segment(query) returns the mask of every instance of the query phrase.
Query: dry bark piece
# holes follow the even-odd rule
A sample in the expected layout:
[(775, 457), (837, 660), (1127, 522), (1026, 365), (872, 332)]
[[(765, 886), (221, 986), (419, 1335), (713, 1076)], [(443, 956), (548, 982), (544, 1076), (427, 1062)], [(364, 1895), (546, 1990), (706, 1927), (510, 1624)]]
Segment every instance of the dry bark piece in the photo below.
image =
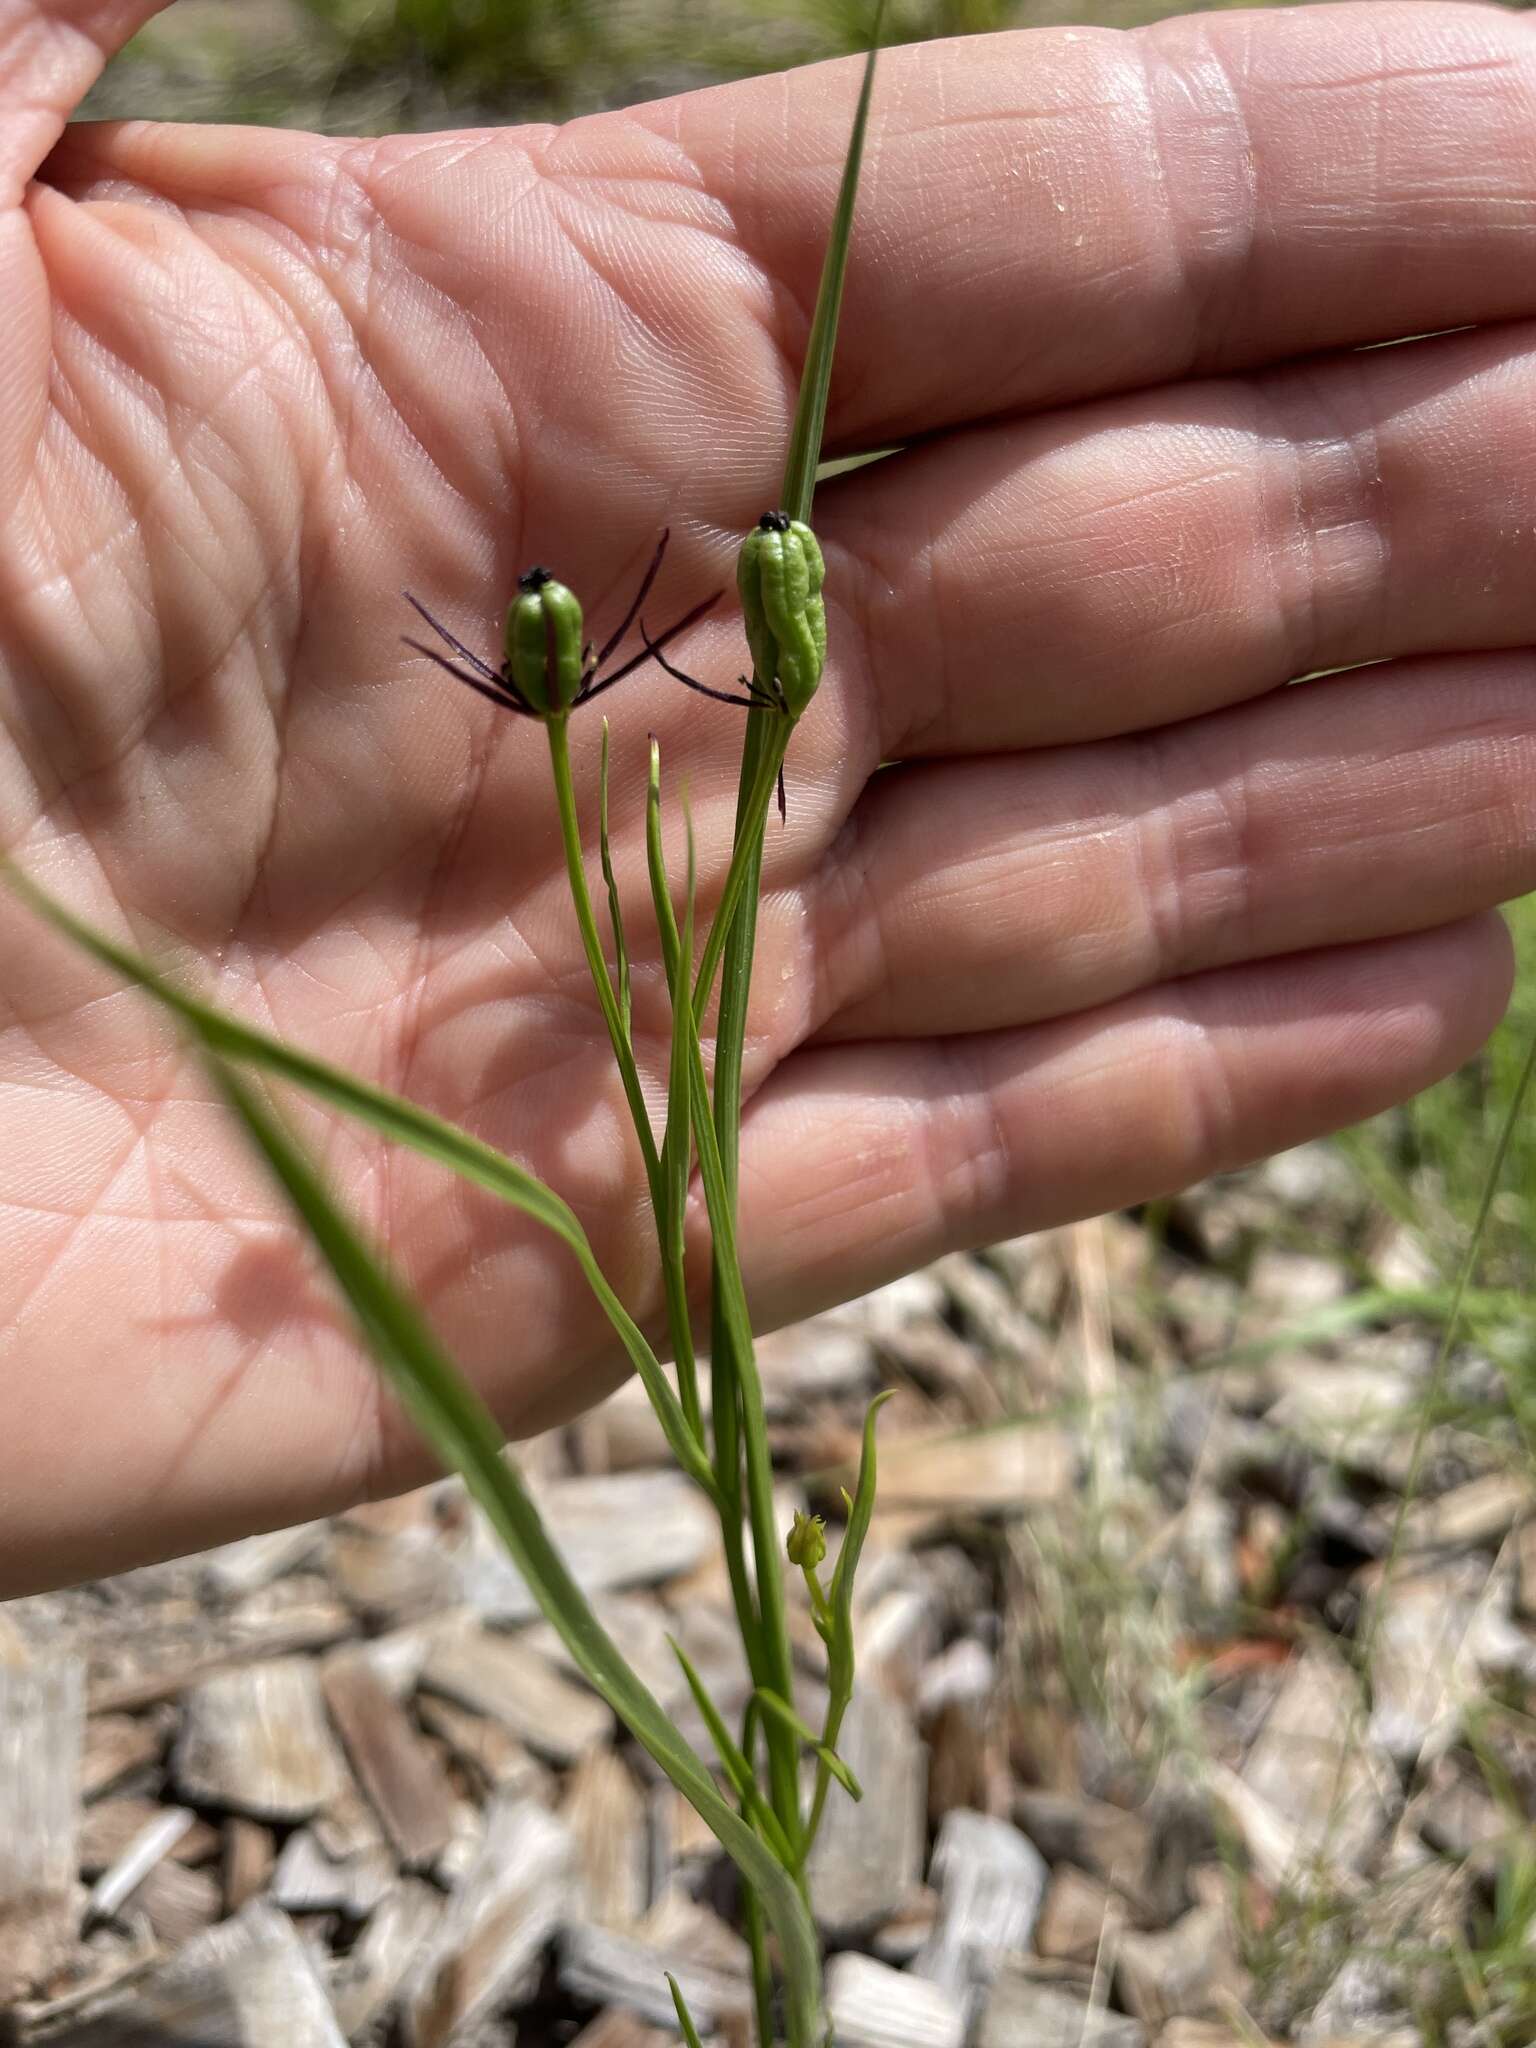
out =
[(173, 1776), (184, 1795), (195, 1803), (274, 1820), (305, 1820), (340, 1795), (347, 1784), (346, 1772), (324, 1714), (318, 1670), (309, 1658), (285, 1657), (220, 1673), (194, 1686), (186, 1696), (183, 1729), (174, 1754)]
[(106, 1867), (90, 1897), (88, 1918), (112, 1917), (135, 1892), (150, 1871), (178, 1845), (195, 1824), (195, 1816), (185, 1808), (149, 1806), (147, 1814), (140, 1814), (128, 1835)]
[(366, 1928), (345, 1958), (333, 1966), (329, 1989), (339, 2025), (349, 2040), (356, 2040), (376, 2024), (389, 2008), (414, 1960), (433, 1935), (446, 1905), (442, 1895), (431, 1885), (416, 1879), (406, 1879), (387, 1895), (368, 1919)]
[(83, 1727), (84, 1666), (79, 1658), (63, 1657), (21, 1666), (0, 1664), (0, 2005), (43, 1988), (74, 1947), (74, 1901)]
[(665, 1976), (675, 1976), (697, 2028), (702, 2032), (746, 2021), (753, 1999), (747, 1978), (710, 1968), (680, 1953), (585, 1923), (568, 1929), (562, 1939), (558, 1975), (562, 1987), (574, 1997), (598, 2006), (617, 2005), (660, 2027), (675, 2022), (675, 2009)]
[(204, 1581), (211, 1590), (230, 1600), (243, 1598), (307, 1562), (319, 1548), (327, 1527), (323, 1521), (313, 1521), (286, 1529), (263, 1533), (229, 1543), (204, 1554), (201, 1562)]
[(480, 1853), (451, 1900), (429, 1943), (410, 1973), (404, 1996), (405, 2038), (410, 2048), (441, 2048), (464, 2040), (508, 1997), (552, 1937), (568, 1910), (573, 1850), (569, 1829), (533, 1801), (503, 1798), (489, 1808)]
[(214, 1621), (199, 1611), (194, 1631), (184, 1621), (177, 1629), (144, 1629), (129, 1643), (117, 1643), (110, 1655), (92, 1659), (87, 1684), (87, 1701), (90, 1714), (140, 1709), (174, 1697), (197, 1682), (265, 1660), (294, 1657), (335, 1644), (354, 1631), (352, 1613), (319, 1580), (307, 1577), (280, 1580)]
[(924, 1982), (865, 1955), (849, 1952), (831, 1957), (826, 1974), (828, 2010), (838, 2048), (962, 2048), (966, 2031), (962, 2002), (938, 1985)]
[(1016, 1819), (1050, 1864), (1071, 1863), (1094, 1874), (1116, 1890), (1134, 1899), (1147, 1887), (1154, 1858), (1151, 1834), (1145, 1816), (1105, 1802), (1073, 1797), (1053, 1792), (1028, 1790), (1019, 1793), (1013, 1805)]
[[(570, 2044), (570, 2048), (678, 2048), (675, 2027), (661, 2029), (652, 2027), (632, 2013), (616, 2008), (611, 2008), (587, 2026)], [(700, 2036), (704, 2048), (715, 2048), (716, 2036)]]
[(456, 1759), (470, 1769), (489, 1792), (512, 1791), (532, 1795), (546, 1774), (543, 1766), (538, 1763), (525, 1746), (495, 1720), (430, 1695), (422, 1695), (416, 1707), (423, 1724), (446, 1744)]
[(402, 1864), (408, 1869), (429, 1868), (452, 1837), (455, 1797), (451, 1786), (403, 1709), (368, 1667), (342, 1652), (327, 1660), (322, 1673), (324, 1696), (362, 1789), (374, 1807)]
[(265, 1887), (275, 1862), (276, 1848), (271, 1830), (259, 1823), (235, 1815), (227, 1821), (224, 1828), (223, 1877), (225, 1909), (227, 1914), (234, 1916)]
[(966, 1436), (947, 1434), (909, 1436), (881, 1445), (879, 1498), (883, 1509), (917, 1509), (965, 1515), (1018, 1515), (1065, 1498), (1073, 1484), (1077, 1454), (1071, 1434), (1048, 1425), (1016, 1423)]
[(1042, 1904), (1035, 1931), (1035, 1946), (1042, 1957), (1091, 1964), (1104, 1947), (1111, 1952), (1124, 1915), (1114, 1895), (1104, 1884), (1065, 1863), (1053, 1872)]
[(86, 1722), (80, 1776), (80, 1794), (88, 1802), (117, 1786), (125, 1777), (159, 1761), (166, 1743), (165, 1724), (145, 1715), (106, 1714), (93, 1716)]
[(1410, 1548), (1466, 1548), (1499, 1543), (1532, 1507), (1531, 1480), (1522, 1473), (1489, 1472), (1433, 1499), (1412, 1502), (1403, 1517), (1403, 1541)]
[[(691, 1570), (719, 1544), (718, 1526), (707, 1502), (689, 1480), (676, 1470), (549, 1481), (536, 1486), (538, 1502), (552, 1539), (579, 1584), (588, 1593), (662, 1582)], [(460, 1562), (461, 1596), (485, 1618), (501, 1623), (532, 1621), (540, 1615), (537, 1603), (497, 1538), (477, 1516)]]
[(557, 1763), (570, 1765), (588, 1751), (611, 1739), (616, 1726), (611, 1709), (593, 1693), (566, 1680), (553, 1666), (518, 1640), (469, 1627), (455, 1631), (434, 1644), (422, 1672), (422, 1685), (500, 1722), (535, 1751)]
[(260, 1903), (249, 1906), (235, 1919), (204, 1931), (126, 1996), (112, 2001), (50, 2040), (49, 2048), (168, 2048), (180, 2042), (194, 2048), (344, 2048), (344, 2042), (305, 1947), (287, 1917)]
[(1027, 1949), (1039, 1914), (1049, 1868), (1032, 1842), (1008, 1821), (959, 1808), (945, 1816), (934, 1850), (928, 1879), (940, 1895), (940, 1912), (933, 1934), (913, 1966), (915, 1975), (940, 1984), (964, 2001), (988, 1987), (1009, 1957)]
[[(84, 1812), (79, 1835), (79, 1866), (82, 1876), (95, 1878), (121, 1857), (140, 1833), (167, 1810), (161, 1803), (140, 1796), (120, 1795), (98, 1801)], [(217, 1830), (188, 1814), (185, 1827), (166, 1852), (178, 1863), (195, 1864), (208, 1860), (218, 1851), (220, 1838)]]
[(631, 1929), (645, 1911), (649, 1890), (649, 1850), (646, 1797), (621, 1759), (609, 1749), (587, 1754), (570, 1777), (560, 1811), (574, 1838), (577, 1871), (582, 1883), (585, 1916), (594, 1923), (620, 1932)]
[(174, 1951), (221, 1918), (223, 1907), (222, 1889), (216, 1878), (204, 1870), (185, 1867), (169, 1859), (161, 1857), (128, 1899), (126, 1913), (143, 1913), (164, 1949)]
[(349, 1920), (364, 1920), (396, 1885), (397, 1873), (393, 1859), (382, 1845), (362, 1849), (336, 1860), (328, 1856), (310, 1829), (297, 1830), (285, 1844), (270, 1878), (269, 1893), (274, 1904), (291, 1913), (336, 1911)]
[(839, 1741), (838, 1750), (864, 1791), (858, 1804), (837, 1786), (833, 1786), (807, 1870), (814, 1915), (829, 1939), (852, 1939), (895, 1913), (921, 1880), (926, 1808), (926, 1755), (907, 1715), (899, 1705), (871, 1688), (856, 1689)]
[(1224, 1996), (1241, 1997), (1245, 1986), (1234, 1948), (1227, 1913), (1220, 1905), (1199, 1905), (1181, 1917), (1173, 1926), (1159, 1933), (1127, 1933), (1121, 1940), (1118, 1955), (1118, 1980), (1125, 2005), (1150, 2028), (1182, 2014), (1197, 2016), (1221, 2008)]
[[(1240, 1772), (1243, 1787), (1260, 1799), (1281, 1825), (1272, 1847), (1266, 1846), (1261, 1859), (1270, 1863), (1287, 1832), (1303, 1869), (1265, 1869), (1273, 1882), (1303, 1879), (1306, 1866), (1321, 1859), (1345, 1870), (1362, 1870), (1387, 1826), (1391, 1778), (1366, 1736), (1355, 1679), (1335, 1655), (1316, 1645), (1294, 1660)], [(1260, 1817), (1251, 1812), (1236, 1817), (1250, 1831)], [(1250, 1834), (1250, 1847), (1261, 1856), (1259, 1840)]]
[(1137, 2019), (1090, 2006), (1013, 1968), (1002, 1973), (991, 1988), (974, 2041), (974, 2048), (1070, 2048), (1146, 2048), (1147, 2032)]

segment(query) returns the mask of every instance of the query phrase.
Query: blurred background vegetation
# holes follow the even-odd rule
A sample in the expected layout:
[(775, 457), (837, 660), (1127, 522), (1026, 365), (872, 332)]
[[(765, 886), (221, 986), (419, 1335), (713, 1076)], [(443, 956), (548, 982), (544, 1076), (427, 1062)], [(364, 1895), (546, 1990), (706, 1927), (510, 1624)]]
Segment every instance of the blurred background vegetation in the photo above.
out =
[[(90, 97), (87, 115), (254, 121), (352, 133), (537, 119), (552, 120), (863, 49), (871, 0), (181, 0), (136, 38)], [(1536, 901), (1533, 896), (1510, 913), (1523, 966), (1511, 1018), (1482, 1058), (1441, 1087), (1340, 1140), (1384, 1206), (1410, 1226), (1425, 1255), (1424, 1287), (1395, 1307), (1434, 1323), (1444, 1314), (1497, 1140), (1536, 1026)], [(1511, 1418), (1536, 1465), (1536, 1189), (1536, 1133), (1528, 1116), (1517, 1127), (1493, 1211), (1464, 1335), (1503, 1367)], [(1071, 21), (1123, 28), (1176, 12), (1210, 11), (1233, 0), (888, 0), (887, 40), (911, 40)]]

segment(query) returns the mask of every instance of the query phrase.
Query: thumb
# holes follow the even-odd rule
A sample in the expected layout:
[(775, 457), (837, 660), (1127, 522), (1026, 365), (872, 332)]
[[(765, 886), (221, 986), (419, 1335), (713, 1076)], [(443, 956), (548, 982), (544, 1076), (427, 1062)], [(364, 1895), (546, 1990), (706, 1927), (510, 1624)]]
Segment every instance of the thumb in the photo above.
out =
[(79, 102), (114, 53), (141, 26), (167, 4), (169, 0), (0, 0), (0, 212), (14, 208)]

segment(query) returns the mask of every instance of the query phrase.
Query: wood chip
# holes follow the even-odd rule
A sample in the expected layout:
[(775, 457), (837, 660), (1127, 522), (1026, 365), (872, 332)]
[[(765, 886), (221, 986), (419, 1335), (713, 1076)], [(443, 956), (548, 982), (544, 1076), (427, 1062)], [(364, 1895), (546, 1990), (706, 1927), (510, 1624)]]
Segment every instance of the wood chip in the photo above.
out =
[(152, 1717), (110, 1714), (93, 1716), (86, 1722), (80, 1777), (80, 1796), (89, 1802), (118, 1785), (125, 1777), (159, 1761), (166, 1744), (166, 1729), (162, 1721)]
[(1533, 1495), (1530, 1479), (1523, 1474), (1492, 1472), (1434, 1498), (1412, 1502), (1403, 1518), (1403, 1540), (1409, 1548), (1461, 1548), (1497, 1544), (1531, 1508)]
[(940, 1986), (923, 1982), (862, 1954), (844, 1953), (831, 1957), (826, 1974), (828, 2010), (838, 2048), (962, 2048), (967, 2029), (962, 2003)]
[(487, 1791), (514, 1791), (529, 1795), (535, 1793), (546, 1776), (545, 1767), (539, 1764), (530, 1751), (495, 1720), (426, 1693), (419, 1698), (417, 1710), (424, 1725), (442, 1740), (457, 1760), (469, 1768)]
[(649, 1891), (647, 1799), (620, 1757), (609, 1749), (587, 1754), (570, 1777), (560, 1811), (574, 1838), (577, 1872), (583, 1888), (585, 1916), (596, 1924), (621, 1932), (633, 1928), (646, 1909)]
[(324, 1715), (318, 1670), (308, 1658), (283, 1658), (214, 1675), (194, 1687), (186, 1696), (184, 1726), (174, 1754), (173, 1775), (184, 1795), (193, 1802), (268, 1819), (301, 1821), (338, 1796), (347, 1782), (345, 1769)]
[(153, 1632), (99, 1664), (93, 1659), (86, 1688), (90, 1714), (139, 1709), (172, 1698), (202, 1680), (263, 1660), (284, 1658), (330, 1646), (350, 1635), (356, 1626), (349, 1609), (316, 1580), (282, 1580), (231, 1611), (220, 1623), (222, 1638), (212, 1650), (202, 1647), (210, 1631), (204, 1616), (194, 1638), (185, 1627), (157, 1637)]
[(200, 2048), (344, 2048), (344, 2041), (304, 1945), (286, 1917), (259, 1903), (248, 1906), (238, 1918), (203, 1932), (123, 1999), (115, 1999), (50, 2040), (49, 2048), (167, 2048), (171, 2042)]
[(1007, 1821), (960, 1808), (945, 1815), (934, 1850), (928, 1879), (940, 1896), (940, 1912), (932, 1937), (913, 1966), (915, 1975), (944, 1986), (963, 2001), (990, 1985), (1007, 1959), (1029, 1946), (1049, 1876), (1045, 1860), (1025, 1835)]
[[(570, 2048), (678, 2048), (675, 2026), (662, 2029), (652, 2027), (632, 2013), (616, 2008), (611, 2008), (585, 2027), (570, 2044)], [(701, 2037), (705, 2048), (714, 2048), (716, 2036)]]
[(328, 1525), (322, 1521), (313, 1521), (290, 1528), (256, 1535), (230, 1543), (205, 1554), (201, 1561), (205, 1584), (214, 1592), (229, 1600), (240, 1599), (308, 1561), (320, 1547)]
[(510, 1994), (554, 1934), (568, 1910), (574, 1848), (567, 1828), (533, 1801), (502, 1798), (488, 1810), (483, 1846), (410, 1974), (404, 1995), (405, 2037), (410, 2048), (439, 2048), (465, 2040)]
[(163, 1948), (173, 1952), (221, 1917), (223, 1908), (222, 1888), (215, 1877), (204, 1870), (188, 1868), (164, 1858), (157, 1862), (131, 1896), (124, 1911), (129, 1915), (142, 1912)]
[(452, 1836), (455, 1796), (451, 1786), (406, 1713), (367, 1667), (341, 1652), (328, 1659), (321, 1674), (325, 1698), (364, 1795), (371, 1801), (402, 1864), (412, 1870), (429, 1868)]
[[(123, 1795), (103, 1799), (86, 1809), (80, 1828), (78, 1849), (80, 1873), (87, 1877), (97, 1877), (123, 1854), (135, 1838), (166, 1809), (158, 1802), (139, 1796)], [(216, 1855), (220, 1845), (219, 1831), (189, 1815), (189, 1824), (167, 1851), (177, 1862), (196, 1865)]]
[(816, 1920), (831, 1939), (852, 1938), (892, 1915), (921, 1880), (925, 1834), (926, 1754), (903, 1708), (870, 1687), (855, 1691), (837, 1747), (863, 1788), (864, 1800), (856, 1804), (834, 1785), (807, 1871)]
[(330, 1982), (332, 2001), (340, 2027), (349, 2040), (356, 2040), (375, 2026), (391, 2005), (414, 1960), (433, 1936), (444, 1910), (445, 1901), (434, 1886), (409, 1878), (390, 1892), (369, 1918), (366, 1928), (347, 1955), (334, 1967)]
[[(1242, 1783), (1287, 1827), (1302, 1865), (1322, 1861), (1349, 1870), (1362, 1869), (1388, 1825), (1391, 1776), (1365, 1736), (1360, 1696), (1353, 1676), (1335, 1655), (1318, 1644), (1294, 1660), (1241, 1770)], [(1301, 1879), (1300, 1869), (1278, 1872), (1280, 1881)]]
[(143, 1817), (103, 1873), (91, 1895), (87, 1914), (93, 1918), (114, 1916), (158, 1862), (168, 1855), (195, 1824), (196, 1817), (186, 1808), (151, 1808), (147, 1817)]
[(78, 1658), (66, 1657), (20, 1666), (0, 1664), (0, 2004), (42, 1988), (74, 1947), (74, 1900), (83, 1727), (84, 1666)]
[[(538, 1487), (538, 1501), (550, 1535), (579, 1584), (589, 1592), (660, 1583), (694, 1569), (719, 1543), (718, 1525), (707, 1502), (689, 1480), (673, 1470), (551, 1481)], [(474, 1536), (461, 1563), (462, 1596), (487, 1619), (509, 1624), (539, 1618), (538, 1605), (497, 1538), (477, 1518)]]
[(1117, 1931), (1124, 1921), (1124, 1912), (1114, 1894), (1100, 1882), (1067, 1864), (1053, 1871), (1041, 1908), (1033, 1939), (1040, 1956), (1050, 1959), (1092, 1964), (1102, 1951), (1113, 1956)]
[(1118, 1955), (1118, 1982), (1125, 2005), (1149, 2027), (1156, 2027), (1174, 2016), (1218, 2011), (1242, 2002), (1247, 1988), (1236, 1954), (1228, 1914), (1222, 1905), (1200, 1905), (1187, 1912), (1171, 1927), (1155, 1933), (1129, 1932), (1121, 1938)]
[(226, 1822), (223, 1833), (222, 1873), (226, 1914), (234, 1916), (265, 1887), (275, 1862), (276, 1850), (272, 1830), (257, 1822), (236, 1815)]
[(559, 1764), (573, 1764), (587, 1751), (610, 1740), (616, 1727), (612, 1711), (595, 1694), (566, 1680), (551, 1664), (513, 1637), (493, 1635), (470, 1626), (435, 1642), (422, 1672), (421, 1684), (469, 1708), (498, 1720), (536, 1752)]
[(289, 1913), (336, 1911), (348, 1920), (364, 1920), (396, 1885), (397, 1873), (393, 1859), (382, 1845), (366, 1848), (336, 1860), (327, 1855), (311, 1829), (300, 1829), (290, 1836), (278, 1858), (268, 1886), (273, 1903)]
[(881, 1448), (880, 1499), (883, 1510), (918, 1509), (973, 1516), (1024, 1514), (1063, 1499), (1071, 1492), (1077, 1461), (1075, 1442), (1066, 1431), (1046, 1425), (1014, 1423), (967, 1436), (937, 1435), (900, 1438)]
[(1003, 1971), (991, 1988), (974, 2042), (974, 2048), (1070, 2048), (1146, 2048), (1147, 2033), (1137, 2019), (1096, 2008), (1025, 1975), (1021, 1969)]
[(748, 2019), (753, 1998), (748, 1980), (700, 1965), (682, 1954), (584, 1923), (568, 1929), (561, 1941), (559, 1982), (570, 1995), (595, 2005), (616, 2005), (657, 2026), (675, 2025), (675, 2009), (666, 1979), (668, 1972), (677, 1979), (694, 2022), (701, 2032)]

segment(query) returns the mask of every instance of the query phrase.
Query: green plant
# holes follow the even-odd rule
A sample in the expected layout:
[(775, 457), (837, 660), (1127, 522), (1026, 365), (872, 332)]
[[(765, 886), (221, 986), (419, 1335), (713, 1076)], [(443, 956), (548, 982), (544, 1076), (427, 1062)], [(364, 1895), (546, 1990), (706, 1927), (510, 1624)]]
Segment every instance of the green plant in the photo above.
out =
[[(601, 1272), (578, 1218), (554, 1191), (472, 1135), (207, 1005), (14, 875), (13, 886), (64, 935), (168, 1009), (195, 1045), (223, 1102), (271, 1173), (346, 1302), (379, 1371), (442, 1463), (461, 1474), (581, 1671), (713, 1831), (743, 1879), (761, 2043), (775, 2040), (778, 2004), (790, 2048), (816, 2048), (823, 2034), (819, 1955), (808, 1903), (806, 1864), (834, 1779), (855, 1799), (860, 1791), (835, 1748), (853, 1686), (852, 1582), (873, 1506), (875, 1408), (871, 1408), (842, 1551), (826, 1588), (817, 1573), (826, 1547), (776, 1523), (766, 1419), (735, 1231), (742, 1058), (764, 825), (792, 735), (820, 680), (826, 645), (821, 552), (808, 525), (875, 63), (870, 49), (835, 213), (786, 466), (782, 511), (767, 513), (743, 546), (740, 585), (753, 664), (733, 852), (721, 900), (696, 961), (692, 835), (679, 914), (663, 848), (661, 758), (652, 741), (646, 833), (652, 896), (673, 1018), (667, 1113), (659, 1144), (643, 1095), (630, 1031), (630, 957), (609, 858), (606, 732), (598, 797), (601, 857), (610, 911), (613, 969), (588, 885), (567, 732), (569, 720), (612, 683), (654, 658), (673, 674), (664, 646), (718, 600), (706, 598), (638, 654), (604, 674), (659, 569), (665, 535), (624, 621), (597, 655), (586, 647), (579, 599), (541, 567), (526, 571), (506, 619), (504, 664), (493, 669), (411, 600), (455, 658), (420, 647), (459, 681), (545, 732), (569, 885), (591, 976), (644, 1159), (679, 1385), (675, 1394), (658, 1357)], [(621, 1657), (548, 1538), (534, 1504), (507, 1460), (495, 1419), (440, 1347), (414, 1302), (353, 1227), (251, 1071), (286, 1081), (498, 1195), (560, 1237), (571, 1251), (645, 1386), (677, 1462), (718, 1510), (738, 1621), (754, 1685), (735, 1739), (685, 1657), (678, 1653), (735, 1804)], [(686, 1196), (696, 1158), (712, 1237), (712, 1418), (706, 1427), (692, 1340), (684, 1245)], [(783, 1571), (790, 1560), (804, 1571), (830, 1671), (829, 1706), (819, 1735), (796, 1713)], [(722, 975), (715, 1074), (706, 1073), (697, 1023)], [(802, 1765), (816, 1765), (809, 1806), (802, 1801)], [(697, 2038), (674, 1984), (680, 2024)]]

